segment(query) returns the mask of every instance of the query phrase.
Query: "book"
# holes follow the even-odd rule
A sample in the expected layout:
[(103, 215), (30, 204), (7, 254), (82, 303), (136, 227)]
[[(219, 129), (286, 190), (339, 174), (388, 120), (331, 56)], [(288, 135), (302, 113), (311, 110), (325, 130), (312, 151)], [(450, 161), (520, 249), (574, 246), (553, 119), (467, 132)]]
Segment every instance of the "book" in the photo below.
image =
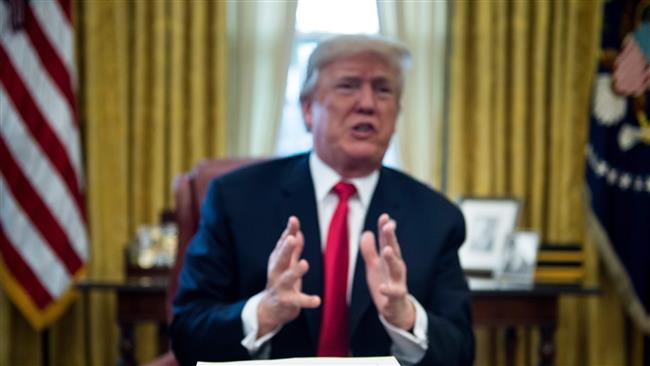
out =
[(584, 260), (585, 256), (581, 244), (543, 244), (541, 247), (537, 257), (537, 264), (535, 272), (535, 283), (579, 283), (583, 281), (585, 274)]
[(292, 366), (401, 366), (394, 356), (388, 356), (386, 357), (368, 357), (330, 358), (322, 357), (300, 358), (290, 358), (270, 360), (256, 360), (225, 362), (198, 362), (196, 366), (221, 366), (225, 365), (232, 366), (277, 366), (281, 365)]

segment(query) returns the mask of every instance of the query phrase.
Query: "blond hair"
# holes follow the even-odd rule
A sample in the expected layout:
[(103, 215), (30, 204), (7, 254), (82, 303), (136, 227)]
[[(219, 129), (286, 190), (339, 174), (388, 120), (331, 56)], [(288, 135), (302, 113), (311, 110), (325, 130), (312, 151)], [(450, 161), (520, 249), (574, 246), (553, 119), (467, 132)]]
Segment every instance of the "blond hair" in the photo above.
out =
[(410, 53), (406, 47), (402, 42), (384, 36), (372, 35), (337, 35), (320, 42), (309, 57), (305, 78), (300, 93), (300, 99), (302, 100), (309, 97), (313, 91), (317, 83), (319, 70), (332, 61), (365, 53), (370, 53), (375, 54), (384, 60), (396, 73), (398, 84), (398, 90), (397, 95), (400, 97), (404, 82), (404, 72), (410, 65), (411, 58)]

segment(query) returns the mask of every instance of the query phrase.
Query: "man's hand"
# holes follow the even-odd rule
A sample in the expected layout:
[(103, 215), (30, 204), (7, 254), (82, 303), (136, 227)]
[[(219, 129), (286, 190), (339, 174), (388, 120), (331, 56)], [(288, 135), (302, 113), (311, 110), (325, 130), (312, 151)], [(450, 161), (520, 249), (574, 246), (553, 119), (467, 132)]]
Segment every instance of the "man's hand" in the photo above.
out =
[(308, 261), (300, 258), (304, 245), (304, 237), (300, 229), (299, 220), (294, 216), (290, 216), (287, 227), (282, 234), (269, 258), (267, 269), (267, 285), (257, 310), (258, 322), (258, 338), (296, 318), (302, 308), (314, 308), (320, 306), (321, 301), (319, 296), (313, 295), (307, 295), (302, 292), (302, 277), (309, 269)]
[(374, 233), (367, 231), (363, 233), (361, 239), (361, 252), (365, 262), (367, 283), (374, 303), (378, 311), (388, 322), (397, 327), (408, 331), (413, 328), (415, 321), (415, 307), (407, 297), (408, 293), (406, 281), (406, 266), (402, 258), (400, 248), (395, 234), (396, 222), (390, 218), (388, 214), (384, 213), (379, 218), (378, 223), (379, 243), (379, 254), (376, 249)]

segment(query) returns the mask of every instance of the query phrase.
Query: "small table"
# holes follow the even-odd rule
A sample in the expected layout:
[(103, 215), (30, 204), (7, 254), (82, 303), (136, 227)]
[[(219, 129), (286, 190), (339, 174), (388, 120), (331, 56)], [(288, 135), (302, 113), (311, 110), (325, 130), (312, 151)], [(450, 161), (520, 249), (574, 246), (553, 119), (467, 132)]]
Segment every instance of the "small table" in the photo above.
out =
[[(530, 286), (519, 286), (505, 285), (495, 281), (480, 279), (469, 279), (472, 296), (472, 303), (474, 326), (485, 326), (494, 331), (499, 328), (505, 328), (506, 332), (505, 347), (505, 365), (515, 365), (516, 338), (515, 328), (520, 326), (529, 327), (539, 327), (540, 333), (540, 342), (538, 347), (539, 363), (542, 366), (552, 365), (555, 353), (554, 336), (557, 320), (558, 299), (560, 295), (593, 295), (601, 293), (598, 288), (591, 288), (576, 284), (537, 284)], [(491, 364), (496, 364), (494, 358)]]
[[(516, 347), (515, 327), (521, 326), (530, 327), (534, 326), (540, 328), (540, 343), (538, 348), (540, 365), (552, 365), (555, 352), (554, 341), (554, 334), (557, 323), (557, 315), (558, 299), (560, 295), (590, 295), (599, 294), (600, 290), (596, 288), (586, 288), (578, 284), (537, 285), (526, 287), (505, 286), (495, 281), (470, 279), (470, 286), (472, 294), (472, 307), (475, 326), (484, 326), (491, 329), (506, 328), (506, 365), (514, 365), (514, 358)], [(139, 277), (120, 281), (96, 281), (88, 280), (80, 282), (77, 287), (83, 292), (86, 309), (88, 305), (87, 293), (93, 290), (111, 291), (117, 293), (117, 320), (120, 328), (118, 365), (123, 366), (137, 365), (134, 354), (136, 344), (132, 327), (139, 322), (157, 322), (159, 331), (158, 349), (161, 354), (168, 350), (167, 317), (166, 300), (168, 279), (164, 278)], [(91, 323), (86, 318), (86, 326)]]
[[(88, 310), (89, 303), (87, 293), (91, 291), (106, 291), (115, 292), (117, 296), (117, 311), (116, 315), (120, 330), (118, 345), (119, 353), (118, 366), (130, 366), (138, 364), (135, 359), (135, 352), (136, 342), (133, 330), (135, 324), (139, 322), (154, 322), (158, 324), (158, 352), (161, 354), (167, 351), (169, 347), (168, 343), (166, 297), (168, 279), (163, 277), (137, 277), (124, 280), (102, 280), (98, 281), (88, 280), (79, 282), (77, 287), (84, 295), (84, 305)], [(85, 321), (86, 328), (90, 323), (88, 317)]]

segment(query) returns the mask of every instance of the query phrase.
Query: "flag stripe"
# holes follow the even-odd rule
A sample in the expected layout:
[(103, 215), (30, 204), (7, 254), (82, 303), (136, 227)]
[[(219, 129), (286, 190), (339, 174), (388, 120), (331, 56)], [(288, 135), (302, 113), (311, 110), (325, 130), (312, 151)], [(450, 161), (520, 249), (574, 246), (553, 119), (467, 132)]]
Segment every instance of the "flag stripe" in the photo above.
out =
[(71, 23), (72, 21), (71, 6), (71, 2), (67, 0), (57, 0), (58, 3), (66, 17), (68, 23)]
[[(3, 48), (0, 46), (0, 65), (4, 66), (0, 70), (0, 82), (5, 85), (7, 91), (12, 90), (8, 94), (21, 115), (21, 119), (26, 125), (34, 138), (39, 144), (43, 150), (48, 152), (48, 157), (52, 164), (63, 178), (68, 186), (68, 190), (72, 193), (75, 202), (81, 212), (83, 212), (83, 205), (76, 173), (61, 142), (51, 129), (51, 125), (45, 121), (39, 109), (34, 102), (29, 92), (18, 75), (16, 73)], [(8, 112), (5, 109), (2, 113)]]
[[(76, 114), (74, 100), (74, 94), (72, 89), (70, 76), (65, 65), (64, 65), (59, 53), (57, 53), (44, 33), (30, 6), (27, 7), (26, 18), (26, 24), (25, 28), (34, 49), (40, 57), (41, 63), (55, 83), (63, 95), (67, 100), (73, 116)], [(32, 5), (36, 9), (42, 9), (44, 4), (50, 3), (38, 3), (42, 5)], [(44, 15), (40, 14), (41, 18)], [(64, 60), (67, 62), (70, 60)]]
[[(80, 181), (79, 175), (81, 171), (81, 164), (78, 135), (69, 104), (55, 86), (46, 70), (44, 69), (26, 36), (22, 33), (2, 32), (0, 36), (0, 41), (5, 50), (12, 50), (1, 57), (6, 58), (6, 68), (10, 68), (10, 71), (0, 71), (4, 74), (19, 74), (23, 91), (29, 91), (30, 99), (34, 101), (34, 105), (39, 107), (39, 112), (46, 111), (48, 116), (47, 120), (53, 131), (58, 137), (69, 158), (74, 169), (75, 177)], [(20, 104), (15, 103), (22, 112)], [(13, 88), (7, 88), (13, 94)]]
[(73, 274), (83, 265), (80, 258), (71, 247), (66, 235), (30, 183), (23, 174), (5, 145), (4, 139), (0, 139), (0, 158), (2, 170), (4, 176), (8, 187), (8, 190), (12, 192), (18, 203), (30, 218), (32, 222), (38, 229), (44, 238), (47, 238), (48, 243), (53, 250), (65, 264), (68, 273)]
[(6, 92), (0, 83), (0, 114), (5, 122), (0, 135), (4, 140), (8, 148), (23, 172), (44, 201), (50, 211), (54, 214), (71, 242), (78, 256), (83, 259), (87, 259), (87, 237), (84, 229), (85, 225), (82, 214), (74, 204), (70, 193), (59, 175), (26, 129), (12, 105), (7, 102)]
[(21, 284), (39, 309), (43, 309), (52, 302), (53, 298), (48, 293), (33, 273), (25, 263), (22, 258), (8, 241), (5, 235), (4, 228), (0, 227), (0, 254), (2, 254), (4, 263), (9, 271), (13, 274), (16, 279), (20, 279)]
[(64, 265), (59, 259), (25, 215), (21, 208), (17, 206), (14, 198), (10, 193), (2, 175), (0, 175), (0, 191), (4, 200), (2, 204), (3, 210), (0, 214), (0, 221), (3, 227), (12, 229), (4, 234), (9, 242), (21, 256), (29, 267), (31, 271), (38, 279), (51, 297), (59, 297), (63, 295), (72, 277), (68, 274)]
[[(68, 71), (74, 70), (73, 36), (72, 30), (67, 19), (60, 6), (56, 3), (52, 1), (43, 1), (39, 2), (31, 2), (27, 8), (27, 17), (31, 16), (38, 21), (33, 23), (40, 28), (54, 52), (65, 66)], [(31, 26), (27, 21), (27, 27)]]

